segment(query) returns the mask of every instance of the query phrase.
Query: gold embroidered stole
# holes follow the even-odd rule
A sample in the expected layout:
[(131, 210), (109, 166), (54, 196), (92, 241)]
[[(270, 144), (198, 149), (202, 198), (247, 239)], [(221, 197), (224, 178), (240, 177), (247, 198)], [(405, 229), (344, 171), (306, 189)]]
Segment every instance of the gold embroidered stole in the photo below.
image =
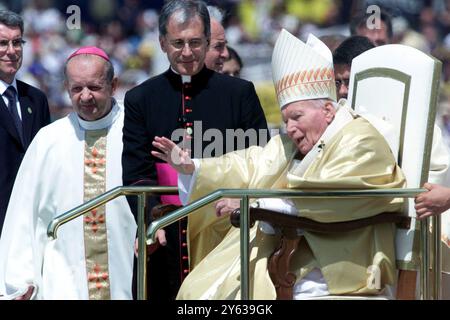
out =
[[(108, 250), (106, 221), (105, 206), (101, 206), (89, 212), (84, 215), (84, 232), (85, 254), (87, 272), (89, 299), (100, 300), (110, 299), (110, 284), (108, 264)], [(87, 130), (85, 134), (84, 167), (84, 203), (106, 191), (106, 153), (107, 129), (99, 130)]]

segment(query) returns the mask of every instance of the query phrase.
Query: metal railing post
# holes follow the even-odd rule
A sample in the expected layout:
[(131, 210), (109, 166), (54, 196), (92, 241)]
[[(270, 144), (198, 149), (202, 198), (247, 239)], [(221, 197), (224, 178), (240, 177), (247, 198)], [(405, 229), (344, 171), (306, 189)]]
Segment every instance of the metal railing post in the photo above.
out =
[(441, 256), (441, 216), (432, 216), (432, 241), (434, 242), (433, 263), (434, 278), (433, 285), (433, 300), (441, 300), (441, 277), (442, 273)]
[(250, 300), (249, 290), (250, 286), (249, 275), (250, 271), (249, 264), (249, 200), (248, 196), (242, 196), (240, 204), (240, 213), (241, 211), (240, 220), (240, 232), (241, 240), (240, 244), (241, 246), (240, 250), (241, 258), (241, 300)]
[(422, 296), (422, 300), (430, 300), (429, 279), (429, 270), (430, 266), (429, 247), (430, 247), (429, 240), (429, 234), (428, 236), (430, 224), (429, 223), (430, 219), (428, 218), (421, 221), (420, 224), (420, 240), (421, 245), (420, 252), (422, 253), (420, 263), (421, 261), (420, 270), (420, 280), (421, 280), (420, 284)]
[(147, 204), (146, 197), (146, 193), (144, 192), (138, 195), (138, 259), (138, 263), (137, 270), (138, 274), (137, 279), (137, 300), (147, 300), (147, 272), (146, 263), (147, 259), (146, 240), (146, 228), (147, 228), (145, 216)]

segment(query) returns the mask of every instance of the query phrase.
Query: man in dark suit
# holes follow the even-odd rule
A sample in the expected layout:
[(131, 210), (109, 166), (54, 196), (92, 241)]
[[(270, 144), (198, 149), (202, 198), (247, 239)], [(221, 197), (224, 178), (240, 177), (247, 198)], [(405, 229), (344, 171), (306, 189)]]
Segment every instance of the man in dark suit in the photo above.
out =
[(43, 92), (21, 81), (16, 80), (15, 76), (22, 63), (23, 46), (25, 42), (22, 38), (24, 29), (22, 17), (12, 11), (0, 10), (0, 93), (2, 97), (0, 101), (0, 204), (0, 230), (2, 229), (8, 203), (16, 175), (25, 152), (31, 141), (40, 128), (50, 123), (50, 116), (47, 99)]
[[(242, 149), (252, 144), (264, 144), (269, 138), (266, 120), (252, 82), (220, 74), (205, 67), (205, 57), (210, 39), (210, 19), (206, 5), (202, 1), (188, 0), (176, 0), (165, 3), (159, 18), (160, 44), (170, 62), (170, 68), (162, 74), (148, 80), (125, 94), (125, 116), (123, 134), (124, 149), (122, 159), (124, 184), (129, 185), (144, 179), (158, 180), (160, 184), (166, 185), (165, 179), (170, 176), (170, 172), (161, 173), (161, 163), (151, 155), (152, 143), (155, 136), (165, 136), (189, 149), (194, 158), (217, 156), (236, 149)], [(166, 228), (167, 245), (159, 248), (150, 256), (149, 267), (149, 299), (174, 299), (182, 281), (193, 266), (192, 256), (196, 254), (196, 248), (192, 246), (193, 240), (197, 240), (203, 251), (212, 249), (231, 226), (224, 216), (221, 227), (211, 226), (212, 232), (216, 232), (215, 237), (190, 239), (186, 239), (187, 230), (186, 221), (181, 221)], [(129, 198), (131, 209), (136, 213), (136, 198)], [(235, 136), (231, 134), (238, 129), (242, 131)], [(193, 224), (189, 217), (189, 231)], [(188, 242), (191, 256), (188, 258)]]

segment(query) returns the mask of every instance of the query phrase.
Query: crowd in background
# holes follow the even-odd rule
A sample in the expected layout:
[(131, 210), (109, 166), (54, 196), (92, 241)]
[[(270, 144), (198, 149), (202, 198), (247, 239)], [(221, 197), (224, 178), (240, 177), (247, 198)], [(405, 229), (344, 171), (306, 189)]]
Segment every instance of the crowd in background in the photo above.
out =
[[(355, 13), (372, 5), (377, 5), (387, 10), (393, 17), (394, 42), (406, 44), (433, 55), (443, 62), (442, 87), (437, 122), (444, 130), (444, 135), (450, 136), (450, 0), (397, 0), (393, 1), (379, 0), (322, 0), (318, 1), (302, 0), (211, 0), (205, 2), (220, 7), (226, 12), (224, 22), (228, 42), (240, 55), (245, 65), (240, 76), (254, 82), (269, 123), (273, 128), (281, 125), (271, 78), (270, 61), (273, 45), (279, 31), (284, 28), (303, 40), (311, 32), (320, 37), (334, 35), (344, 37), (349, 35), (349, 21)], [(80, 1), (68, 0), (11, 0), (0, 2), (0, 8), (11, 9), (23, 15), (25, 23), (24, 63), (18, 77), (40, 88), (47, 93), (53, 120), (62, 117), (70, 111), (70, 102), (63, 88), (62, 66), (65, 58), (79, 46), (95, 45), (104, 49), (110, 56), (121, 83), (116, 97), (122, 100), (126, 91), (150, 77), (160, 73), (168, 67), (167, 59), (160, 49), (158, 39), (158, 14), (164, 0), (145, 1), (141, 0), (84, 0)], [(67, 23), (73, 12), (67, 9), (74, 4), (80, 8), (80, 28), (70, 29)]]

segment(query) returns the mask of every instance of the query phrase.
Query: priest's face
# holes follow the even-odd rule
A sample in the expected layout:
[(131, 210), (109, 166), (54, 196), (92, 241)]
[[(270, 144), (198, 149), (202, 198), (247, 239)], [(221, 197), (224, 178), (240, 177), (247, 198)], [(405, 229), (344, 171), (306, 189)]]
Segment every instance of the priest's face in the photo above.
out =
[(184, 23), (180, 23), (176, 13), (169, 18), (167, 25), (167, 34), (163, 36), (160, 36), (160, 43), (162, 50), (166, 53), (172, 68), (177, 72), (183, 75), (195, 75), (203, 68), (205, 61), (205, 57), (208, 46), (208, 40), (204, 34), (204, 27), (201, 18), (196, 16)]
[(108, 114), (111, 109), (112, 103), (112, 97), (117, 87), (117, 77), (110, 81), (107, 78), (107, 73), (108, 63), (102, 58), (95, 55), (79, 55), (70, 59), (67, 65), (66, 72), (66, 86), (74, 109), (83, 120), (90, 121), (98, 120)]
[(320, 138), (330, 123), (333, 121), (335, 113), (335, 109), (332, 103), (325, 100), (305, 100), (291, 103), (282, 110), (282, 116), (283, 120), (286, 125), (287, 134), (294, 143), (301, 154), (305, 155), (310, 151)]

